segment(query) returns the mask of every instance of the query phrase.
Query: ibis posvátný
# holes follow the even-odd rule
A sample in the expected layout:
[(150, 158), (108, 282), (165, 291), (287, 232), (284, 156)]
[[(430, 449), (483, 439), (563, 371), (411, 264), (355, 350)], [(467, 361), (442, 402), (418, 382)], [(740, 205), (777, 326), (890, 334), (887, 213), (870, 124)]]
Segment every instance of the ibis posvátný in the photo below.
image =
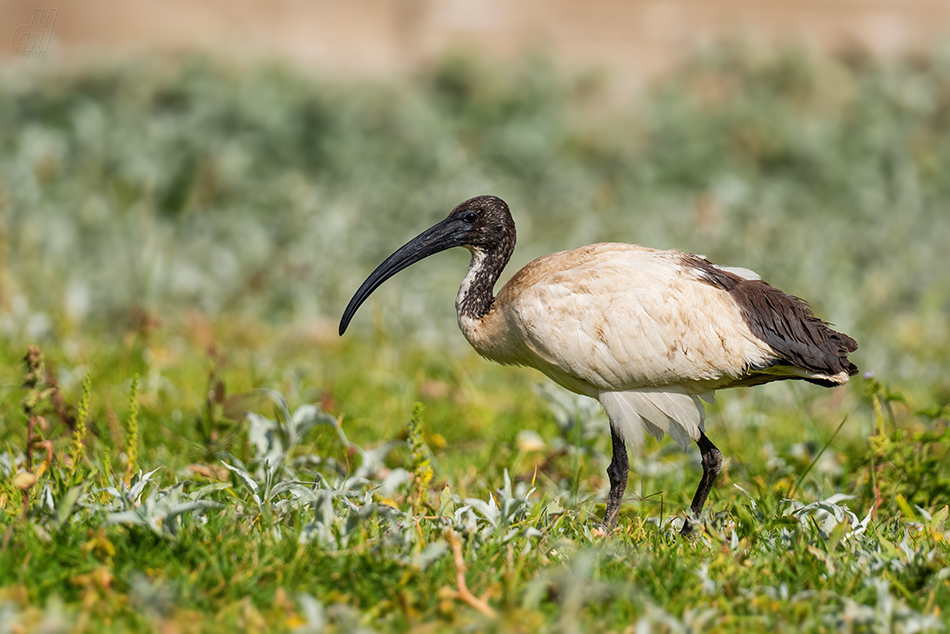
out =
[(645, 430), (660, 440), (665, 431), (685, 450), (693, 439), (701, 451), (703, 475), (681, 532), (689, 536), (721, 467), (722, 454), (705, 435), (703, 401), (711, 402), (715, 389), (763, 384), (775, 380), (798, 379), (826, 387), (842, 385), (858, 371), (847, 355), (857, 349), (857, 343), (813, 315), (806, 303), (765, 283), (747, 269), (718, 266), (695, 254), (616, 243), (594, 244), (537, 258), (515, 274), (495, 297), (492, 290), (514, 249), (517, 232), (507, 204), (496, 196), (478, 196), (459, 204), (444, 220), (417, 236), (381, 263), (356, 292), (341, 318), (341, 336), (358, 308), (386, 279), (417, 261), (452, 247), (466, 247), (473, 255), (456, 300), (458, 323), (467, 340), (481, 356), (499, 363), (534, 367), (568, 390), (598, 399), (609, 417), (613, 457), (607, 471), (610, 484), (604, 523), (614, 527), (629, 475), (627, 447), (635, 449), (642, 445)]

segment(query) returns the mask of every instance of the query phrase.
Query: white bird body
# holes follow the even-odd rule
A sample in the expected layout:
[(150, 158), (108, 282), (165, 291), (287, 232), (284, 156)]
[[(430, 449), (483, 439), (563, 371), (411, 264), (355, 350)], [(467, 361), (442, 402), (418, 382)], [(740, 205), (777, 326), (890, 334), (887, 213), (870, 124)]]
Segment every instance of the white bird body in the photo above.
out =
[(727, 380), (741, 376), (750, 364), (760, 365), (775, 354), (765, 343), (755, 338), (728, 293), (702, 282), (696, 272), (681, 265), (681, 252), (655, 250), (630, 244), (604, 243), (547, 255), (528, 264), (503, 287), (488, 314), (481, 320), (460, 317), (460, 327), (471, 344), (483, 357), (502, 363), (535, 367), (566, 388), (591, 397), (602, 391), (616, 391), (681, 384), (689, 376), (692, 393), (705, 393)]
[[(794, 376), (845, 382), (848, 375), (834, 376), (775, 363), (782, 355), (753, 334), (738, 305), (728, 292), (707, 282), (704, 271), (688, 265), (698, 257), (675, 250), (664, 251), (623, 243), (601, 243), (543, 256), (526, 265), (502, 288), (488, 313), (479, 320), (459, 313), (459, 325), (467, 340), (482, 357), (504, 364), (534, 367), (568, 390), (599, 399), (613, 420), (625, 420), (624, 437), (631, 448), (642, 443), (640, 424), (659, 440), (666, 431), (686, 450), (690, 440), (698, 440), (703, 427), (704, 412), (702, 401), (712, 402), (713, 390), (744, 381), (755, 367), (762, 378)], [(752, 281), (759, 277), (745, 269), (715, 267)], [(480, 263), (475, 254), (466, 280), (478, 274)], [(456, 304), (463, 303), (470, 284), (463, 281)]]
[[(608, 471), (612, 483), (604, 522), (615, 524), (627, 478), (627, 447), (636, 448), (642, 443), (644, 429), (659, 439), (667, 432), (685, 451), (691, 440), (698, 442), (703, 458), (704, 475), (690, 509), (698, 516), (721, 466), (721, 454), (705, 436), (703, 400), (712, 402), (714, 389), (754, 385), (781, 379), (800, 379), (828, 387), (843, 384), (858, 370), (846, 357), (858, 344), (814, 316), (805, 303), (767, 284), (747, 269), (716, 266), (702, 257), (674, 250), (657, 250), (631, 244), (601, 243), (542, 256), (519, 270), (494, 297), (493, 287), (514, 248), (515, 230), (507, 205), (495, 196), (482, 196), (461, 203), (445, 220), (408, 243), (380, 265), (355, 294), (341, 320), (341, 335), (356, 309), (380, 283), (413, 262), (453, 246), (466, 246), (473, 257), (456, 299), (459, 327), (478, 354), (498, 363), (534, 367), (568, 390), (599, 399), (611, 422), (614, 456)], [(688, 519), (682, 533), (691, 531)]]

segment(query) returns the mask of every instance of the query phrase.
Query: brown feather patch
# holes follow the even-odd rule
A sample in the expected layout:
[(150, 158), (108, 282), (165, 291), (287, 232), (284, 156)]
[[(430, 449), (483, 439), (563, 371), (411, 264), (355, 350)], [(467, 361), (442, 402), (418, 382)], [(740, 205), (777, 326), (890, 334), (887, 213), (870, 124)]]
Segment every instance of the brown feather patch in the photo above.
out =
[[(789, 364), (822, 374), (834, 375), (844, 371), (850, 376), (857, 374), (857, 368), (848, 358), (848, 354), (858, 348), (857, 342), (846, 334), (835, 331), (825, 322), (815, 316), (805, 301), (782, 291), (760, 280), (748, 280), (716, 266), (707, 260), (696, 255), (686, 254), (683, 259), (684, 265), (699, 272), (703, 281), (728, 292), (740, 307), (743, 316), (753, 335), (765, 342)], [(828, 386), (836, 384), (813, 379), (812, 382)]]

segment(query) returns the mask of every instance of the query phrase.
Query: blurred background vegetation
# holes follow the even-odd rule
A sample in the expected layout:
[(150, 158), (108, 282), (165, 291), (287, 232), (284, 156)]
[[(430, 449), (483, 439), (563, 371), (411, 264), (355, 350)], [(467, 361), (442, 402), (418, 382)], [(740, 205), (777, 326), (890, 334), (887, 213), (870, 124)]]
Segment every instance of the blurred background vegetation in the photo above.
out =
[[(854, 52), (830, 57), (792, 50), (764, 57), (727, 45), (688, 63), (639, 98), (618, 107), (604, 107), (605, 84), (595, 75), (566, 75), (541, 58), (502, 70), (468, 57), (452, 57), (406, 81), (346, 81), (321, 79), (270, 65), (238, 70), (198, 57), (162, 62), (115, 63), (75, 72), (10, 73), (0, 83), (0, 335), (17, 351), (27, 342), (64, 344), (78, 331), (121, 339), (129, 332), (197, 316), (213, 322), (229, 318), (309, 329), (308, 351), (317, 357), (334, 345), (336, 321), (352, 291), (382, 258), (466, 197), (491, 192), (508, 200), (518, 225), (520, 242), (507, 274), (539, 255), (596, 241), (624, 241), (701, 253), (719, 263), (752, 268), (776, 286), (809, 300), (816, 312), (859, 340), (858, 365), (923, 397), (950, 397), (950, 268), (945, 265), (950, 242), (950, 145), (950, 57), (938, 53), (882, 62)], [(453, 298), (469, 256), (460, 250), (421, 265), (387, 284), (360, 314), (350, 336), (386, 335), (464, 354), (465, 343), (455, 327)]]

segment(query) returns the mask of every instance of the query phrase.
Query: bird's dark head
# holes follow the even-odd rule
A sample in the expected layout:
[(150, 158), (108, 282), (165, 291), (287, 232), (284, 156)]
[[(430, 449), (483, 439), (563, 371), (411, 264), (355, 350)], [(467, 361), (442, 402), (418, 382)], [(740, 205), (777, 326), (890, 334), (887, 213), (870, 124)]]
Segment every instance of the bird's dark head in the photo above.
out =
[(429, 256), (453, 247), (462, 246), (474, 252), (479, 252), (495, 265), (499, 273), (513, 253), (516, 237), (515, 227), (507, 204), (500, 198), (488, 194), (469, 199), (455, 207), (445, 219), (422, 233), (399, 249), (383, 262), (364, 282), (351, 299), (342, 317), (339, 332), (343, 334), (356, 311), (369, 295), (385, 281), (408, 266)]
[(466, 200), (455, 207), (444, 222), (460, 222), (459, 230), (464, 233), (460, 245), (473, 250), (481, 250), (487, 253), (497, 252), (504, 253), (506, 263), (514, 247), (516, 236), (515, 226), (507, 204), (497, 196), (485, 195)]

